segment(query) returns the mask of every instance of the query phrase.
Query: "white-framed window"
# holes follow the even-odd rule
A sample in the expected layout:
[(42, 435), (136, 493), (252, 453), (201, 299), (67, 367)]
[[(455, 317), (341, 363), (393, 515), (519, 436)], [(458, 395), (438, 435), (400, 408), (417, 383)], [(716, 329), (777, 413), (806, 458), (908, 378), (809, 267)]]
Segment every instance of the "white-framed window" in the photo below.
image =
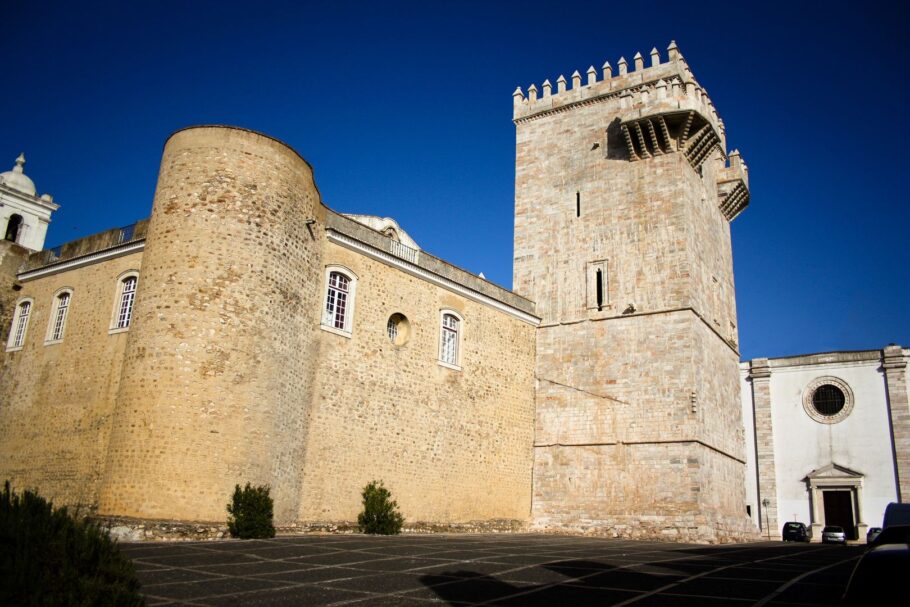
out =
[(111, 325), (109, 333), (117, 333), (127, 331), (131, 324), (138, 281), (138, 271), (132, 270), (120, 275), (117, 280), (117, 286)]
[(351, 270), (342, 266), (327, 266), (325, 276), (325, 295), (323, 302), (321, 325), (323, 329), (349, 337), (352, 331), (357, 277)]
[(13, 319), (7, 344), (7, 351), (14, 351), (22, 349), (24, 343), (29, 321), (33, 306), (33, 300), (29, 298), (21, 301), (17, 303)]
[(444, 366), (458, 370), (460, 370), (461, 358), (461, 346), (463, 334), (463, 319), (460, 314), (452, 310), (441, 310), (440, 321), (439, 363)]
[(58, 291), (54, 296), (52, 303), (45, 343), (47, 345), (61, 342), (63, 339), (70, 306), (73, 294), (73, 290), (69, 288), (65, 288)]

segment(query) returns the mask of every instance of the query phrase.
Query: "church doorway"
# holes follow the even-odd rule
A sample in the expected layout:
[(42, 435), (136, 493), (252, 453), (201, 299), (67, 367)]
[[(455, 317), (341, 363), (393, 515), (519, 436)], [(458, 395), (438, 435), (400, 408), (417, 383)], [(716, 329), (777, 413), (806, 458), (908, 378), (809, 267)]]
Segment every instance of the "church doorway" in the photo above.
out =
[(855, 522), (853, 512), (853, 492), (849, 490), (823, 491), (824, 515), (825, 525), (833, 525), (843, 527), (847, 539), (857, 539)]

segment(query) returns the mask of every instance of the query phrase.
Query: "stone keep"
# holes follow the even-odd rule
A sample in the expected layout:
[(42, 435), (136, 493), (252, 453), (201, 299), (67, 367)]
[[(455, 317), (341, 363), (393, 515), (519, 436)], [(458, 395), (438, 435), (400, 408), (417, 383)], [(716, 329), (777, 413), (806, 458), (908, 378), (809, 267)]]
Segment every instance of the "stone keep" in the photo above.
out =
[(744, 448), (740, 399), (734, 282), (729, 224), (749, 203), (747, 170), (737, 151), (726, 154), (724, 125), (703, 88), (696, 81), (675, 44), (671, 43), (667, 62), (653, 49), (648, 68), (639, 53), (634, 58), (634, 70), (621, 58), (616, 75), (608, 62), (602, 69), (573, 74), (571, 85), (560, 75), (555, 92), (549, 80), (514, 93), (514, 122), (517, 129), (514, 269), (513, 290), (537, 303), (537, 313), (542, 319), (536, 338), (536, 419), (532, 521), (537, 527), (585, 530), (608, 527), (617, 534), (708, 541), (727, 541), (748, 535), (744, 494)]

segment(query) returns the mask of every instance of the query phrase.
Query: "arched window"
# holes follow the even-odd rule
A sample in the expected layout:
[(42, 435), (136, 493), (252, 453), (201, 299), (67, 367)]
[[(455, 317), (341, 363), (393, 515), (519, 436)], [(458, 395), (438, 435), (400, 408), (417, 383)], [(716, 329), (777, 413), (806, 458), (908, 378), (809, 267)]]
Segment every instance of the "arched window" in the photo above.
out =
[(17, 305), (13, 320), (7, 345), (7, 350), (17, 350), (22, 348), (28, 326), (28, 322), (32, 307), (32, 300), (24, 300)]
[(128, 329), (131, 323), (132, 315), (138, 283), (138, 272), (131, 271), (122, 275), (118, 278), (116, 295), (113, 312), (110, 332), (114, 333), (124, 331)]
[(462, 319), (456, 312), (443, 310), (441, 314), (439, 362), (444, 365), (458, 369), (460, 368), (461, 334), (462, 332)]
[(9, 241), (16, 242), (19, 234), (20, 228), (23, 220), (22, 215), (14, 214), (9, 217), (5, 234), (5, 240)]
[(52, 303), (52, 310), (45, 343), (56, 343), (63, 340), (68, 311), (71, 302), (72, 294), (72, 290), (66, 289), (56, 294)]
[(325, 328), (349, 336), (351, 332), (354, 306), (354, 300), (356, 280), (356, 276), (348, 270), (340, 267), (328, 267), (326, 281), (326, 290), (321, 324)]

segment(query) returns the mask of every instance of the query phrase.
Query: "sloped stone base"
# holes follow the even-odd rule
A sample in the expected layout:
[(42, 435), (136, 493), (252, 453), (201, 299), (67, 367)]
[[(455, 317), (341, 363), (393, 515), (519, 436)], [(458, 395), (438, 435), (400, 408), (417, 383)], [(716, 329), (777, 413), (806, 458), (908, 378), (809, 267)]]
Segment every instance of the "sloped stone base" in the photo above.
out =
[(559, 521), (552, 518), (539, 520), (530, 525), (530, 531), (535, 532), (559, 534), (575, 534), (591, 536), (686, 543), (715, 544), (757, 541), (761, 540), (759, 533), (748, 518), (718, 517), (704, 514), (667, 516), (649, 515), (608, 516), (602, 519), (581, 519), (573, 521)]

